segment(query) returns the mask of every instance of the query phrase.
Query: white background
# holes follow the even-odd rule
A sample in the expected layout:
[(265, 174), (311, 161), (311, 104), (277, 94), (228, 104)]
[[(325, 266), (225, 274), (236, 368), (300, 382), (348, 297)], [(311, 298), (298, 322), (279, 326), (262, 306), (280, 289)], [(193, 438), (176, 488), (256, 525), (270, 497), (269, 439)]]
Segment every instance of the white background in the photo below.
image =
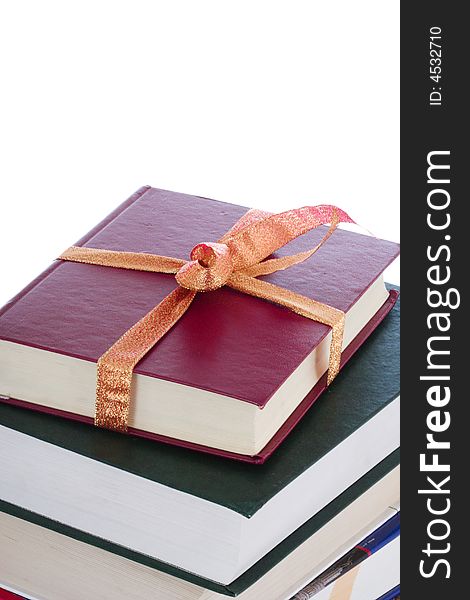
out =
[[(0, 104), (0, 169), (1, 229), (0, 305), (6, 301), (130, 194), (144, 184), (277, 211), (309, 204), (334, 203), (347, 210), (355, 220), (378, 236), (399, 241), (399, 2), (393, 1), (214, 0), (128, 1), (82, 0), (74, 2), (25, 0), (1, 4), (0, 19), (1, 85)], [(388, 280), (399, 282), (397, 267), (388, 273)]]

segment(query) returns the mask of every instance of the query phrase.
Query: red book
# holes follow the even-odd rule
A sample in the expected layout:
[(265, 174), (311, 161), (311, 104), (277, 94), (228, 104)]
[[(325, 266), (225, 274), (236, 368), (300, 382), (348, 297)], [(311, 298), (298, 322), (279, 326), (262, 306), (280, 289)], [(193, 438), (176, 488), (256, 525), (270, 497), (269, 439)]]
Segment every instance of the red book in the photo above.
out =
[[(135, 368), (129, 433), (245, 460), (263, 462), (281, 442), (326, 387), (330, 328), (274, 304), (224, 287), (209, 293), (199, 293), (186, 313)], [(4, 401), (93, 423), (97, 359), (126, 331), (177, 286), (173, 275), (137, 271), (57, 261), (0, 311), (0, 398)], [(398, 254), (398, 245), (376, 238), (338, 229), (310, 260), (267, 276), (266, 280), (346, 312), (345, 343), (342, 358), (343, 365), (390, 310), (396, 296), (387, 294), (381, 274)], [(75, 245), (122, 251), (144, 252), (186, 259), (192, 247), (203, 241), (217, 241), (248, 209), (199, 197), (144, 187), (137, 192)], [(275, 256), (291, 255), (311, 248), (323, 237), (326, 228), (320, 227), (286, 245)]]

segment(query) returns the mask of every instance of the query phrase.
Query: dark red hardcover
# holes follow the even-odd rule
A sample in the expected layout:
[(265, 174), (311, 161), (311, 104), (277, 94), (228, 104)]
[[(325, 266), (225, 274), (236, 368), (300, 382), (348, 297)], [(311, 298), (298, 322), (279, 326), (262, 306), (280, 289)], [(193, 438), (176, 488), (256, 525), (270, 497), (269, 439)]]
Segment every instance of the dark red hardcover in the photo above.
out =
[[(216, 291), (198, 295), (187, 312), (176, 325), (140, 362), (135, 369), (137, 373), (168, 380), (214, 392), (263, 407), (283, 382), (328, 333), (329, 328), (276, 305), (223, 287)], [(0, 311), (0, 339), (36, 347), (95, 362), (123, 333), (176, 287), (175, 276), (57, 261)], [(191, 250), (198, 242), (218, 240), (247, 209), (243, 207), (189, 195), (143, 187), (75, 245), (118, 250), (148, 252), (187, 259)], [(318, 252), (306, 262), (268, 276), (267, 280), (345, 311), (349, 309), (398, 254), (398, 244), (338, 229)], [(203, 447), (195, 448), (226, 456), (262, 463), (284, 438), (326, 386), (323, 377), (266, 448), (257, 457), (247, 457)], [(344, 352), (343, 363), (353, 353), (392, 307), (394, 294)], [(276, 257), (312, 248), (325, 232), (320, 228), (295, 240), (277, 252)], [(132, 429), (132, 433), (190, 447), (195, 445)], [(67, 413), (67, 417), (87, 420), (80, 416)], [(29, 404), (35, 411), (44, 408)]]

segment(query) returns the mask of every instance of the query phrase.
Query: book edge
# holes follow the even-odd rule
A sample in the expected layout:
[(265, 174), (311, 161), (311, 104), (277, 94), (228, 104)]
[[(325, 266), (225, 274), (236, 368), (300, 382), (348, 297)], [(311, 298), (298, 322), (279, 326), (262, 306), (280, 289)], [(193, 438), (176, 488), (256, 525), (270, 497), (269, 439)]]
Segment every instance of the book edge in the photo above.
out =
[[(264, 463), (273, 453), (287, 437), (315, 402), (327, 388), (325, 373), (311, 391), (290, 416), (283, 425), (263, 449), (263, 450), (253, 457), (251, 462), (258, 464)], [(342, 354), (340, 369), (340, 374), (343, 368), (356, 353), (394, 307), (399, 297), (399, 290), (389, 288), (389, 296), (385, 302), (345, 349)]]
[[(84, 543), (92, 545), (181, 579), (226, 596), (236, 597), (251, 586), (313, 534), (376, 483), (399, 464), (399, 450), (395, 450), (320, 511), (286, 538), (272, 550), (233, 582), (224, 585), (189, 572), (106, 540), (79, 530), (0, 499), (0, 510), (10, 515), (46, 528)], [(321, 520), (319, 526), (315, 526), (314, 520)], [(275, 556), (280, 552), (280, 558)]]

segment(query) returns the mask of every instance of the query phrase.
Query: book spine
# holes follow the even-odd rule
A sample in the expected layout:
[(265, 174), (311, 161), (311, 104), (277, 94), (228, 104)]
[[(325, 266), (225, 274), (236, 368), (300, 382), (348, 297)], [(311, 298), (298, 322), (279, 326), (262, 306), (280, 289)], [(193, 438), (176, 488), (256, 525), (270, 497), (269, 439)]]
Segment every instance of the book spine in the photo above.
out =
[(400, 532), (400, 513), (397, 513), (374, 532), (360, 544), (355, 547), (362, 550), (364, 550), (369, 555), (375, 553), (398, 536)]

